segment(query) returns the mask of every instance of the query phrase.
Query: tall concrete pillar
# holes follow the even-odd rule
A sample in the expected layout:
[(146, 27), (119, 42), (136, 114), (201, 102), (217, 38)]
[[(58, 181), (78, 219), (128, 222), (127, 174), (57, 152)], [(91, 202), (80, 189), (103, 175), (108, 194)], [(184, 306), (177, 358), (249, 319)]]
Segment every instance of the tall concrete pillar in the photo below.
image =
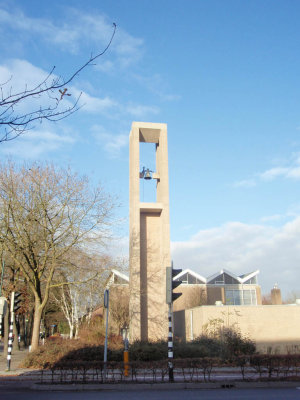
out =
[[(130, 341), (140, 340), (149, 341), (167, 338), (168, 326), (168, 321), (166, 299), (166, 267), (171, 265), (170, 254), (169, 201), (168, 169), (167, 128), (166, 124), (162, 124), (138, 122), (133, 122), (129, 140), (130, 158), (130, 204), (129, 223), (130, 235), (129, 239), (130, 289)], [(156, 180), (156, 202), (148, 203), (140, 202), (140, 173), (139, 150), (141, 142), (148, 143), (155, 143), (156, 161), (156, 170), (151, 177)]]
[(282, 300), (281, 291), (278, 287), (276, 283), (271, 291), (271, 304), (274, 305), (282, 305)]

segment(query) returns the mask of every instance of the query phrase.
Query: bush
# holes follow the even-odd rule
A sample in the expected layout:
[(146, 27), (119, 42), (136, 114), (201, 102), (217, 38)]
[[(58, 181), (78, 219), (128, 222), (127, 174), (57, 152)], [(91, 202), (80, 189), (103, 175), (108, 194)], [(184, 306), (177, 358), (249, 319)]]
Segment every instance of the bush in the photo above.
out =
[(137, 341), (131, 344), (129, 348), (129, 352), (130, 360), (137, 361), (152, 361), (163, 360), (167, 358), (167, 353), (168, 349), (167, 342), (163, 341), (153, 342), (147, 342)]
[[(88, 345), (80, 340), (56, 338), (55, 340), (49, 340), (49, 338), (44, 346), (40, 346), (38, 350), (30, 353), (28, 355), (22, 362), (22, 366), (26, 368), (49, 368), (59, 362), (62, 363), (64, 362), (69, 363), (73, 361), (103, 361), (104, 355), (104, 345)], [(123, 344), (122, 347), (118, 344), (118, 340), (114, 336), (112, 339), (112, 346), (108, 350), (108, 360), (113, 361), (123, 361)]]
[(221, 342), (215, 339), (210, 338), (203, 336), (193, 341), (189, 342), (175, 342), (174, 347), (175, 358), (192, 358), (213, 357), (219, 357), (222, 351), (222, 346)]
[(99, 318), (95, 318), (90, 321), (85, 321), (82, 325), (79, 332), (79, 336), (83, 342), (95, 345), (95, 344), (99, 345), (103, 345), (104, 344), (105, 332), (105, 328), (103, 324), (103, 320)]
[[(251, 340), (242, 337), (238, 332), (228, 331), (223, 337), (222, 339), (215, 339), (204, 336), (190, 342), (174, 341), (174, 358), (178, 359), (185, 358), (189, 359), (193, 358), (212, 357), (221, 357), (224, 359), (230, 359), (235, 356), (242, 355), (249, 355), (254, 354), (256, 350), (255, 345)], [(130, 360), (143, 361), (151, 361), (167, 359), (168, 345), (167, 341), (151, 342), (141, 342), (137, 341), (130, 345), (129, 351), (130, 353)]]
[(223, 332), (223, 341), (225, 346), (223, 358), (230, 358), (242, 355), (251, 355), (256, 352), (256, 348), (255, 343), (248, 338), (241, 335), (239, 331), (238, 331), (228, 329)]
[[(85, 336), (85, 339), (89, 338), (89, 341), (77, 340), (63, 339), (59, 337), (54, 340), (47, 340), (45, 346), (41, 346), (37, 351), (30, 353), (24, 361), (23, 366), (30, 368), (43, 368), (50, 367), (56, 363), (69, 363), (73, 361), (80, 362), (94, 362), (102, 361), (104, 353), (104, 337), (94, 337), (94, 343), (90, 336)], [(222, 338), (217, 339), (203, 336), (191, 342), (174, 341), (174, 359), (180, 359), (211, 358), (220, 357), (224, 360), (231, 360), (235, 357), (242, 355), (250, 355), (255, 353), (255, 345), (251, 340), (242, 337), (238, 332), (229, 330), (223, 332)], [(136, 341), (129, 346), (129, 355), (130, 361), (137, 361), (141, 362), (167, 360), (168, 356), (168, 345), (167, 341), (150, 342), (140, 342)], [(108, 361), (123, 361), (123, 355), (124, 345), (121, 336), (111, 336), (108, 341)]]

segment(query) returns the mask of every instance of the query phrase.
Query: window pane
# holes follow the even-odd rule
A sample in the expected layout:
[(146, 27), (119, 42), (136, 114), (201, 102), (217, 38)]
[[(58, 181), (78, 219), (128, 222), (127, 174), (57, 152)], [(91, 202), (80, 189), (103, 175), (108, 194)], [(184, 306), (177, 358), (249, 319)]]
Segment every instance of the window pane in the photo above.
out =
[(240, 305), (242, 302), (242, 294), (240, 290), (234, 290), (234, 305)]
[(226, 290), (226, 304), (229, 305), (234, 305), (234, 297), (233, 290)]

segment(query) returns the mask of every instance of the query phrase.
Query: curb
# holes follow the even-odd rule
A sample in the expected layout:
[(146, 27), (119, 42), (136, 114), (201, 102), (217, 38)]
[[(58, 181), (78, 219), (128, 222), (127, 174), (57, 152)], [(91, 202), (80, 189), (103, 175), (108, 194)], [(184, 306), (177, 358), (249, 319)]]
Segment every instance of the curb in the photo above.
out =
[(270, 382), (245, 382), (225, 381), (205, 383), (175, 383), (145, 383), (95, 384), (45, 384), (35, 383), (31, 381), (5, 380), (0, 381), (0, 388), (3, 387), (16, 391), (20, 391), (25, 389), (35, 391), (48, 391), (52, 392), (61, 391), (112, 391), (116, 392), (148, 390), (164, 391), (165, 390), (196, 390), (219, 389), (236, 390), (241, 389), (270, 388), (300, 388), (300, 382), (278, 382), (274, 381)]
[(166, 390), (193, 390), (216, 389), (226, 389), (230, 390), (242, 389), (265, 388), (297, 388), (300, 384), (296, 382), (227, 382), (209, 383), (152, 383), (146, 384), (144, 383), (138, 384), (82, 384), (48, 385), (34, 384), (29, 387), (33, 390), (40, 391), (115, 391), (117, 392), (147, 390), (157, 390), (161, 391)]

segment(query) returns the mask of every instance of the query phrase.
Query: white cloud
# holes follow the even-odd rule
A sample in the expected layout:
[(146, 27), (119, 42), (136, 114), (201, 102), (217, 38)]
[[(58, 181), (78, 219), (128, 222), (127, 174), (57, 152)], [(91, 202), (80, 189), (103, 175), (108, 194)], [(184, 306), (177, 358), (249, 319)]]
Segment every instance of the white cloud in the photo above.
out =
[(262, 225), (249, 225), (236, 222), (230, 222), (220, 227), (200, 231), (189, 240), (184, 242), (172, 242), (172, 256), (176, 267), (192, 269), (204, 276), (208, 276), (223, 268), (230, 270), (235, 273), (241, 274), (260, 269), (259, 281), (262, 285), (263, 291), (268, 292), (273, 286), (276, 281), (285, 294), (298, 288), (298, 282), (300, 278), (300, 243), (299, 239), (300, 233), (300, 217), (296, 217), (291, 221), (278, 228)]
[(161, 100), (166, 101), (175, 101), (180, 99), (180, 96), (175, 94), (168, 93), (167, 82), (161, 75), (156, 73), (157, 74), (155, 74), (151, 76), (144, 76), (137, 74), (133, 75), (134, 79), (144, 87), (145, 87), (152, 93), (159, 97)]
[[(44, 71), (25, 60), (19, 59), (12, 59), (0, 66), (0, 81), (2, 83), (2, 94), (5, 99), (11, 95), (13, 100), (18, 97), (18, 93), (23, 93), (34, 90), (38, 91), (43, 89), (52, 84), (53, 80), (57, 80), (58, 78), (54, 73), (51, 77), (50, 76), (45, 86), (45, 79), (49, 76), (49, 72)], [(50, 107), (54, 109), (57, 105), (57, 101), (56, 97), (59, 98), (60, 94), (57, 89), (57, 92), (45, 93), (41, 93), (40, 95), (25, 97), (16, 105), (14, 107), (14, 115), (22, 115), (28, 112), (32, 112), (41, 108), (46, 108)], [(56, 111), (60, 111), (69, 107), (72, 107), (72, 102), (75, 103), (75, 97), (69, 97), (61, 101), (56, 110)]]
[(271, 181), (278, 177), (283, 176), (287, 177), (289, 172), (289, 168), (277, 167), (266, 170), (262, 173), (259, 174), (260, 178), (263, 180)]
[[(60, 46), (63, 50), (72, 53), (77, 53), (81, 47), (86, 52), (87, 46), (97, 52), (102, 51), (108, 43), (113, 31), (112, 21), (108, 19), (105, 15), (96, 12), (92, 14), (85, 13), (70, 7), (64, 7), (64, 12), (57, 16), (55, 21), (49, 19), (32, 17), (26, 15), (19, 9), (10, 10), (0, 9), (0, 30), (4, 30), (8, 28), (12, 30), (34, 36), (56, 46)], [(118, 27), (110, 50), (116, 55), (118, 64), (125, 67), (139, 59), (143, 52), (143, 40), (139, 38), (135, 38), (120, 27)]]
[(63, 149), (65, 150), (66, 146), (70, 146), (76, 142), (76, 138), (71, 136), (67, 134), (58, 134), (50, 130), (44, 129), (46, 130), (34, 130), (26, 132), (25, 136), (20, 136), (17, 141), (8, 142), (1, 145), (1, 152), (3, 155), (19, 157), (25, 159), (35, 159), (45, 155), (50, 152), (57, 151)]
[(278, 166), (267, 170), (262, 173), (259, 174), (260, 179), (270, 181), (280, 177), (287, 179), (293, 179), (297, 180), (300, 179), (300, 158), (299, 153), (293, 153), (288, 162), (286, 163), (287, 165), (282, 166)]
[(234, 187), (252, 187), (256, 186), (256, 182), (255, 179), (248, 179), (246, 180), (242, 180), (234, 183), (233, 186)]
[[(81, 92), (77, 87), (69, 85), (67, 93), (72, 96), (65, 96), (58, 106), (58, 111), (65, 110), (71, 107), (80, 95), (79, 104), (80, 108), (79, 112), (94, 114), (101, 114), (109, 118), (115, 118), (130, 114), (134, 118), (142, 119), (154, 114), (158, 114), (159, 110), (157, 107), (138, 104), (122, 104), (115, 100), (109, 96), (98, 97), (92, 96), (86, 92)], [(25, 60), (15, 59), (9, 61), (4, 65), (0, 65), (0, 82), (8, 82), (3, 87), (3, 92), (4, 96), (9, 96), (11, 88), (14, 94), (26, 90), (30, 90), (45, 80), (49, 73), (44, 71)], [(15, 108), (14, 113), (19, 116), (42, 108), (52, 107), (55, 108), (57, 103), (56, 97), (59, 98), (61, 94), (57, 91), (52, 93), (50, 98), (47, 94), (41, 96), (29, 97), (21, 101), (19, 105)], [(117, 157), (120, 151), (127, 143), (127, 135), (111, 135), (106, 132), (97, 132), (98, 141), (104, 142), (106, 151), (113, 157)], [(50, 83), (59, 77), (53, 74), (49, 82)]]
[(154, 114), (155, 115), (159, 113), (160, 111), (158, 107), (154, 106), (148, 106), (136, 104), (130, 104), (125, 107), (127, 112), (136, 118), (143, 118), (147, 116), (148, 115)]
[[(85, 112), (94, 113), (106, 113), (110, 111), (114, 107), (118, 106), (118, 103), (110, 97), (106, 96), (103, 98), (96, 97), (92, 96), (85, 92), (82, 92), (81, 95), (79, 103), (82, 107), (81, 110)], [(80, 91), (74, 88), (69, 89), (74, 95), (76, 97), (80, 96)]]
[(102, 126), (98, 125), (94, 125), (92, 128), (93, 135), (95, 138), (98, 144), (100, 144), (108, 154), (110, 157), (115, 158), (119, 156), (123, 148), (128, 146), (128, 134), (112, 134), (107, 132)]
[(270, 182), (278, 178), (287, 179), (300, 180), (300, 157), (299, 153), (295, 153), (291, 156), (289, 161), (285, 163), (287, 165), (273, 167), (263, 172), (257, 173), (254, 177), (236, 182), (231, 185), (234, 187), (253, 187), (257, 185), (259, 181)]
[(267, 222), (278, 221), (286, 216), (278, 214), (276, 214), (274, 215), (266, 216), (261, 218), (262, 223), (263, 222)]
[[(7, 82), (7, 84), (3, 86), (3, 92), (4, 96), (8, 96), (12, 87), (12, 93), (16, 93), (35, 88), (39, 84), (48, 76), (48, 72), (44, 71), (25, 60), (14, 59), (9, 61), (5, 64), (0, 66), (0, 82)], [(102, 98), (92, 96), (85, 92), (82, 92), (73, 86), (69, 85), (68, 88), (68, 93), (72, 95), (69, 97), (64, 97), (63, 101), (60, 102), (59, 109), (71, 107), (80, 94), (82, 95), (78, 104), (82, 105), (81, 111), (91, 113), (107, 113), (119, 104), (116, 101), (107, 96)], [(42, 95), (42, 96), (30, 97), (21, 101), (16, 112), (30, 112), (34, 109), (38, 109), (42, 106), (50, 106), (54, 107), (56, 104), (56, 97), (59, 98), (60, 94), (57, 89), (57, 92), (51, 93), (51, 98), (46, 94)], [(58, 78), (54, 73), (48, 82), (50, 85), (52, 81), (58, 79)]]

